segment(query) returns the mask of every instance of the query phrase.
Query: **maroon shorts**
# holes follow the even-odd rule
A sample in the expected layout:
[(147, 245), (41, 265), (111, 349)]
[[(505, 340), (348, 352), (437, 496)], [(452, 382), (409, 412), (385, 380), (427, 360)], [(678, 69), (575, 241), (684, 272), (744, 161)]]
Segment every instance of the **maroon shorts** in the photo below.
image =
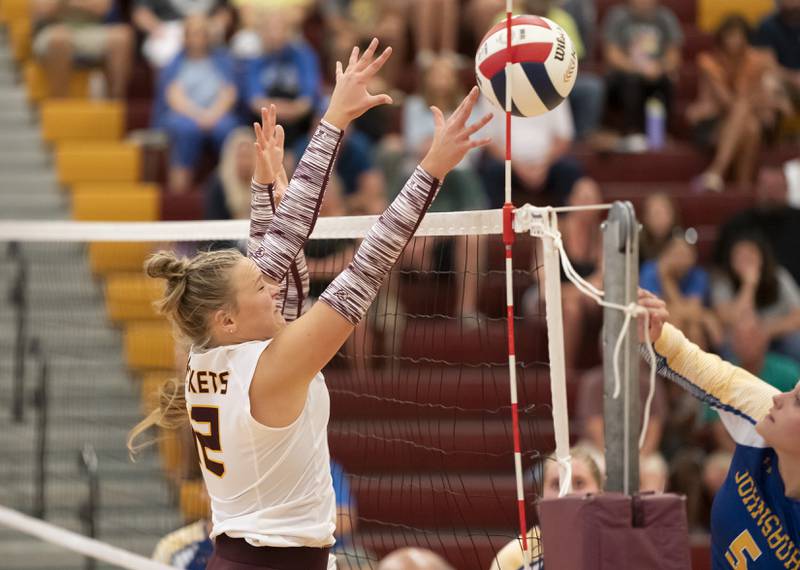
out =
[(289, 548), (252, 546), (243, 539), (233, 538), (223, 534), (215, 538), (214, 553), (207, 566), (207, 570), (326, 570), (328, 565), (329, 548), (293, 547)]

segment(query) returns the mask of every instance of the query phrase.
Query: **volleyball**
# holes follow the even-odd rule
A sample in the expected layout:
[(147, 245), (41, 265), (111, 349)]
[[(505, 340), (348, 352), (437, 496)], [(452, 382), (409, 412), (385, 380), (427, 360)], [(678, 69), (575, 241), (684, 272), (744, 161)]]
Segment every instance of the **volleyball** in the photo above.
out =
[(520, 15), (512, 18), (511, 25), (512, 44), (509, 52), (507, 44), (507, 22), (503, 20), (490, 29), (482, 40), (476, 54), (475, 67), (478, 85), (484, 96), (500, 109), (505, 109), (506, 87), (505, 67), (510, 54), (511, 67), (510, 72), (511, 76), (512, 114), (527, 117), (537, 116), (555, 108), (568, 96), (574, 85), (578, 70), (578, 59), (570, 37), (560, 26), (547, 18), (531, 15)]

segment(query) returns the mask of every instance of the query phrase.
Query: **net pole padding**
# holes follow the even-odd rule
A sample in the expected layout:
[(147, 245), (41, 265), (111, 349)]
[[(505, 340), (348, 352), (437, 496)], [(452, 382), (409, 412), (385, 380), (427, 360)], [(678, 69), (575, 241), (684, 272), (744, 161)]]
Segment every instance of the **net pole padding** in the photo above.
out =
[(513, 245), (514, 241), (513, 220), (513, 209), (511, 189), (511, 125), (512, 91), (511, 73), (512, 57), (512, 22), (513, 0), (506, 0), (506, 51), (505, 74), (505, 148), (504, 181), (503, 235), (505, 257), (505, 270), (507, 313), (507, 325), (509, 376), (515, 472), (519, 525), (523, 554), (524, 568), (528, 570), (531, 566), (531, 546), (528, 540), (528, 530), (526, 518), (524, 494), (524, 481), (522, 469), (518, 406), (515, 345), (513, 289)]
[(548, 335), (548, 352), (550, 364), (550, 381), (552, 412), (556, 447), (555, 451), (559, 472), (559, 496), (563, 497), (571, 492), (571, 462), (569, 436), (569, 423), (566, 382), (565, 359), (563, 340), (564, 333), (560, 275), (560, 246), (555, 239), (558, 234), (557, 213), (549, 209), (543, 220), (547, 229), (542, 238), (544, 277), (545, 310)]
[[(639, 354), (636, 326), (631, 323), (631, 315), (605, 305), (604, 309), (603, 348), (604, 386), (604, 427), (606, 467), (607, 476), (605, 487), (608, 491), (634, 494), (639, 489), (639, 428), (640, 408), (638, 375), (639, 371)], [(636, 303), (638, 295), (638, 225), (632, 205), (628, 202), (615, 202), (610, 210), (607, 221), (602, 225), (604, 248), (604, 300), (611, 304), (626, 306)], [(622, 397), (614, 397), (615, 390)]]
[(107, 563), (132, 570), (169, 570), (173, 568), (128, 551), (116, 547), (84, 536), (23, 514), (16, 511), (0, 505), (0, 524), (37, 538), (41, 540)]

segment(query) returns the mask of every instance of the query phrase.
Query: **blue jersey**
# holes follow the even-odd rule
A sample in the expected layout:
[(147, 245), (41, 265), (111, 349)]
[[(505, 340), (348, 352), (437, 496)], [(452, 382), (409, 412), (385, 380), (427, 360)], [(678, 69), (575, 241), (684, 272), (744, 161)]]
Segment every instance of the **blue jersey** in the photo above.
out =
[(715, 498), (712, 510), (712, 547), (713, 569), (718, 570), (735, 568), (760, 570), (783, 569), (800, 570), (800, 502), (786, 497), (783, 481), (778, 471), (777, 456), (771, 448), (766, 448), (750, 422), (741, 417), (730, 417), (723, 420), (738, 444), (726, 479)]
[(755, 429), (755, 425), (767, 414), (772, 404), (772, 398), (778, 390), (741, 369), (701, 350), (670, 325), (665, 325), (661, 338), (654, 345), (659, 373), (681, 385), (691, 393), (718, 410), (721, 420), (737, 445), (728, 474), (714, 501), (711, 519), (712, 534), (711, 538), (712, 566), (714, 570), (800, 570), (800, 502), (786, 496), (784, 484), (778, 469), (778, 459), (773, 449), (769, 448)]

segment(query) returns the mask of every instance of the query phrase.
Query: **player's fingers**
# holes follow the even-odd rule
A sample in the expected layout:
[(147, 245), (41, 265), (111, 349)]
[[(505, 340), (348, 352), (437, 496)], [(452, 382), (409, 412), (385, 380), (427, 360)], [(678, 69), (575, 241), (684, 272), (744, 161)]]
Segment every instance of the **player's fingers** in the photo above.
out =
[(377, 38), (373, 38), (361, 57), (359, 58), (357, 63), (356, 70), (362, 70), (366, 68), (371, 62), (378, 45), (378, 41)]
[(470, 115), (478, 97), (478, 89), (475, 85), (469, 93), (462, 101), (451, 117), (454, 122), (459, 125), (464, 125)]
[(253, 125), (257, 144), (262, 144), (264, 139), (263, 132), (262, 128), (260, 123), (254, 121)]
[(347, 68), (348, 70), (358, 62), (358, 58), (359, 54), (360, 51), (358, 46), (354, 46), (351, 52)]
[(282, 149), (284, 145), (285, 134), (282, 126), (278, 124), (275, 128), (275, 134), (274, 145)]
[(267, 119), (264, 130), (264, 134), (268, 140), (271, 139), (274, 134), (274, 130), (276, 122), (276, 118), (277, 112), (275, 104), (270, 104), (267, 114)]
[(445, 120), (442, 112), (439, 108), (435, 106), (431, 106), (430, 109), (433, 115), (436, 130), (440, 129), (444, 126)]
[(469, 148), (472, 149), (479, 148), (487, 145), (491, 142), (491, 138), (483, 138), (479, 139), (469, 140)]
[(389, 47), (385, 48), (381, 55), (373, 61), (369, 65), (363, 72), (368, 76), (372, 76), (376, 74), (383, 66), (392, 54), (392, 49), (390, 45)]
[(336, 61), (336, 68), (335, 75), (336, 81), (339, 81), (344, 72), (343, 71), (342, 65), (340, 61)]
[(466, 136), (470, 136), (480, 130), (490, 122), (493, 116), (493, 113), (488, 113), (481, 118), (477, 121), (466, 127), (465, 132)]
[(369, 108), (384, 104), (392, 104), (393, 102), (392, 98), (387, 94), (381, 94), (377, 95), (370, 95), (368, 99)]

